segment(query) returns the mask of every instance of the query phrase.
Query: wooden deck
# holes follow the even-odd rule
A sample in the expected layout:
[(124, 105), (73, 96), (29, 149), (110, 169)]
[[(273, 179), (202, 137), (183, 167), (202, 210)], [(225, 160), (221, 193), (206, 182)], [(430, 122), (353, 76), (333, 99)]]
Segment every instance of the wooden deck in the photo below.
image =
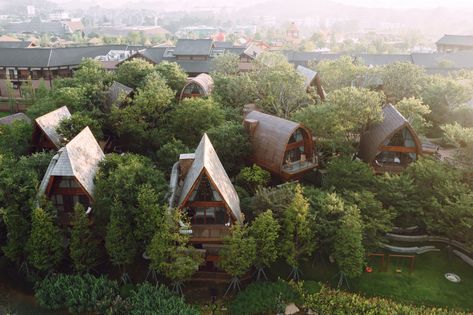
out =
[(213, 225), (192, 225), (192, 233), (190, 239), (190, 243), (222, 243), (225, 236), (230, 235), (230, 227), (223, 226), (219, 225), (211, 226)]

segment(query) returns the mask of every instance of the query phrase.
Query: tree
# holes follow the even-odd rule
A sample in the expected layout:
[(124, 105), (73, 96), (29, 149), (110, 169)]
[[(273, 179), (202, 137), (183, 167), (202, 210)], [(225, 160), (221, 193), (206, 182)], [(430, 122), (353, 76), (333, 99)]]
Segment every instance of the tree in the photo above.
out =
[(353, 278), (361, 275), (364, 259), (364, 249), (362, 243), (362, 224), (360, 218), (359, 210), (356, 206), (350, 205), (345, 205), (344, 210), (344, 214), (341, 219), (340, 226), (335, 235), (334, 240), (334, 250), (333, 255), (340, 270), (340, 278), (338, 286), (340, 287), (346, 278), (344, 277)]
[(323, 186), (326, 188), (334, 187), (338, 191), (348, 190), (355, 191), (366, 189), (370, 190), (374, 183), (374, 179), (373, 172), (367, 164), (360, 161), (348, 159), (350, 158), (339, 157), (331, 159), (328, 165), (326, 178), (324, 179)]
[(172, 62), (163, 61), (157, 65), (155, 69), (160, 76), (165, 80), (167, 85), (174, 91), (174, 94), (177, 94), (181, 92), (187, 81), (187, 75), (179, 64)]
[(236, 179), (237, 183), (243, 187), (252, 194), (256, 193), (258, 187), (266, 187), (269, 182), (271, 178), (271, 174), (254, 163), (252, 166), (242, 168)]
[(287, 262), (292, 269), (290, 274), (295, 280), (299, 280), (300, 276), (299, 266), (301, 258), (309, 256), (315, 249), (315, 237), (313, 229), (311, 227), (312, 218), (309, 212), (309, 204), (307, 199), (303, 196), (302, 187), (298, 184), (295, 188), (294, 196), (290, 205), (285, 209), (281, 226), (282, 227), (281, 232), (281, 250)]
[(133, 228), (126, 214), (127, 210), (119, 200), (114, 200), (110, 215), (110, 221), (107, 227), (105, 239), (105, 247), (110, 258), (111, 264), (118, 266), (122, 269), (123, 273), (122, 278), (125, 282), (128, 276), (125, 272), (125, 265), (131, 264), (136, 256), (138, 247), (135, 239), (133, 236)]
[(87, 97), (87, 92), (84, 86), (80, 85), (81, 86), (73, 87), (67, 86), (53, 89), (50, 95), (55, 105), (55, 109), (63, 106), (67, 106), (69, 110), (73, 112), (82, 111), (86, 111), (92, 109), (88, 105), (89, 101)]
[(60, 231), (51, 218), (42, 208), (35, 208), (32, 213), (31, 220), (31, 233), (26, 244), (26, 249), (28, 254), (27, 258), (31, 265), (41, 271), (49, 271), (59, 264), (63, 257), (62, 238)]
[(334, 60), (322, 60), (315, 65), (311, 63), (310, 67), (315, 68), (322, 78), (322, 84), (327, 92), (331, 92), (346, 87), (350, 87), (355, 82), (365, 75), (368, 69), (365, 65), (353, 62), (352, 58), (348, 56), (343, 56)]
[(276, 187), (260, 187), (256, 189), (256, 193), (252, 199), (252, 202), (250, 206), (252, 215), (255, 216), (261, 213), (267, 209), (272, 209), (273, 215), (277, 218), (281, 226), (286, 208), (290, 205), (293, 200), (295, 188), (295, 185), (291, 184), (287, 184)]
[(23, 121), (15, 121), (9, 125), (0, 125), (0, 146), (2, 153), (7, 154), (12, 154), (17, 157), (28, 154), (30, 147), (30, 141), (33, 128), (31, 124), (27, 122)]
[(262, 274), (267, 279), (264, 269), (270, 267), (273, 262), (277, 259), (279, 252), (278, 243), (280, 226), (276, 219), (273, 217), (271, 209), (259, 214), (253, 221), (249, 229), (249, 235), (254, 238), (256, 245), (256, 251), (258, 255), (256, 254), (255, 265), (258, 269), (257, 279), (259, 280)]
[(404, 98), (417, 97), (420, 95), (423, 83), (426, 78), (425, 70), (424, 70), (417, 65), (405, 62), (397, 62), (384, 66), (381, 71), (381, 75), (383, 84), (383, 90), (387, 97), (388, 101), (396, 103)]
[(310, 99), (306, 91), (303, 77), (297, 73), (293, 67), (282, 54), (272, 53), (262, 53), (254, 60), (251, 75), (255, 84), (256, 95), (257, 97), (256, 104), (267, 112), (285, 118), (289, 118), (294, 112), (310, 103)]
[(57, 131), (65, 141), (66, 143), (74, 138), (78, 134), (87, 126), (90, 128), (96, 139), (100, 140), (104, 138), (103, 134), (102, 129), (98, 121), (93, 118), (88, 114), (83, 112), (72, 113), (71, 117), (61, 120), (57, 129)]
[(251, 148), (249, 136), (242, 124), (234, 122), (230, 122), (213, 127), (207, 131), (207, 133), (227, 173), (231, 176), (237, 174), (244, 164), (250, 153)]
[(237, 54), (229, 53), (225, 53), (215, 57), (212, 61), (212, 70), (217, 74), (231, 75), (235, 75), (239, 73), (239, 65), (240, 59), (238, 55)]
[(117, 80), (121, 83), (125, 85), (134, 89), (143, 85), (147, 76), (155, 71), (155, 68), (152, 64), (145, 60), (140, 58), (133, 58), (135, 59), (128, 60), (124, 62), (118, 67), (116, 72)]
[(163, 173), (169, 176), (172, 168), (174, 164), (178, 161), (180, 154), (190, 152), (190, 149), (180, 140), (173, 138), (168, 142), (163, 145), (160, 148), (156, 153), (157, 160), (158, 162), (158, 166)]
[(417, 99), (413, 97), (409, 98), (404, 98), (398, 102), (395, 106), (404, 117), (409, 120), (410, 123), (417, 133), (423, 133), (428, 126), (432, 125), (424, 118), (431, 112), (429, 106), (423, 103), (421, 99)]
[(165, 209), (159, 205), (159, 195), (149, 184), (145, 184), (140, 187), (137, 198), (138, 204), (135, 220), (136, 222), (134, 232), (137, 240), (143, 243), (143, 248), (146, 249), (150, 243), (156, 230), (156, 221), (163, 220)]
[(233, 108), (240, 111), (244, 104), (254, 103), (257, 97), (256, 94), (256, 83), (248, 73), (241, 73), (237, 75), (230, 75), (219, 73), (213, 74), (214, 86), (212, 93), (214, 99), (224, 107)]
[(382, 108), (384, 100), (380, 93), (363, 89), (348, 87), (329, 93), (324, 103), (319, 105), (311, 105), (298, 111), (294, 116), (296, 120), (300, 121), (327, 144), (327, 149), (334, 151), (348, 152), (352, 153), (357, 151), (356, 143), (362, 133), (368, 129), (373, 125), (382, 121)]
[(202, 136), (203, 133), (213, 127), (223, 124), (224, 120), (224, 115), (220, 105), (211, 99), (194, 98), (185, 99), (178, 104), (172, 112), (170, 112), (167, 120), (169, 124), (169, 131), (173, 134), (176, 139), (180, 139), (183, 143), (189, 147), (195, 147)]
[(253, 264), (256, 258), (256, 242), (254, 238), (248, 235), (247, 227), (236, 224), (232, 226), (231, 236), (227, 236), (224, 240), (224, 244), (219, 253), (220, 256), (219, 267), (232, 276), (233, 278), (227, 291), (226, 295), (230, 290), (235, 289), (240, 290), (239, 278), (247, 272)]
[(473, 128), (465, 128), (461, 126), (456, 122), (453, 124), (447, 124), (440, 127), (444, 133), (444, 141), (449, 144), (454, 146), (457, 148), (456, 157), (459, 160), (468, 163), (473, 156)]
[(94, 236), (89, 226), (89, 220), (84, 208), (79, 202), (74, 208), (74, 217), (72, 221), (72, 228), (69, 246), (69, 251), (75, 271), (80, 272), (87, 272), (98, 264), (98, 243), (94, 238)]

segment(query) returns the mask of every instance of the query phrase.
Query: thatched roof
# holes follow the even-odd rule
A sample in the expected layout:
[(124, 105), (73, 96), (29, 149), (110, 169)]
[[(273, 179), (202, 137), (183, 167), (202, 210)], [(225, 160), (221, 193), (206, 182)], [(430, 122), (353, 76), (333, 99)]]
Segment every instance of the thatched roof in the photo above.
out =
[(193, 163), (186, 176), (178, 203), (180, 207), (189, 199), (193, 192), (193, 188), (195, 188), (195, 183), (205, 174), (213, 186), (220, 194), (228, 210), (230, 210), (233, 217), (237, 222), (241, 223), (243, 220), (242, 214), (240, 208), (240, 203), (238, 195), (225, 170), (218, 157), (216, 152), (207, 135), (204, 134), (195, 152)]
[(44, 133), (54, 145), (58, 148), (61, 146), (61, 140), (59, 135), (56, 130), (62, 120), (72, 117), (66, 105), (62, 107), (44, 115), (40, 117), (36, 118), (35, 122)]
[(57, 155), (53, 158), (41, 185), (43, 192), (49, 181), (51, 176), (70, 177), (74, 177), (89, 195), (91, 197), (93, 197), (94, 189), (94, 181), (95, 175), (98, 169), (99, 162), (104, 158), (104, 154), (89, 128), (90, 127), (86, 127), (64, 147), (59, 150)]
[(279, 173), (283, 164), (286, 148), (290, 138), (295, 131), (299, 128), (305, 129), (301, 124), (254, 110), (254, 111), (249, 112), (245, 118), (245, 123), (248, 122), (256, 124), (256, 127), (251, 132), (250, 136), (252, 147), (252, 161), (257, 164), (265, 168), (274, 172)]
[(379, 153), (379, 148), (384, 142), (392, 137), (398, 131), (405, 127), (409, 128), (416, 144), (420, 143), (417, 135), (407, 120), (395, 107), (390, 104), (383, 107), (383, 121), (380, 123), (374, 126), (362, 135), (360, 141), (359, 153), (358, 154), (361, 159), (368, 163), (372, 162)]
[(16, 121), (23, 121), (29, 123), (31, 123), (31, 119), (23, 113), (16, 113), (14, 114), (0, 118), (0, 125), (7, 125), (11, 124)]

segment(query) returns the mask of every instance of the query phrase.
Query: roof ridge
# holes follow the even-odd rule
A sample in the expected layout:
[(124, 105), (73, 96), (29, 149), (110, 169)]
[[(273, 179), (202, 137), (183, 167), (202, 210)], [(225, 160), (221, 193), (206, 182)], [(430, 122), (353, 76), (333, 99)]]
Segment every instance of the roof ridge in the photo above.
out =
[(50, 47), (49, 59), (48, 57), (47, 67), (50, 67), (50, 63), (53, 49), (51, 48)]

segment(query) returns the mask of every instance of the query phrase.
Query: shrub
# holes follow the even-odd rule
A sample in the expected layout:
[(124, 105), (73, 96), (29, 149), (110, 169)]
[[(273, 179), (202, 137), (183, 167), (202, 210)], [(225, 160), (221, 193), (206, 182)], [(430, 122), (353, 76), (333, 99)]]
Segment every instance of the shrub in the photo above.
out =
[(130, 297), (128, 300), (131, 308), (129, 314), (130, 315), (142, 315), (146, 314), (151, 315), (195, 315), (199, 314), (199, 311), (193, 307), (185, 303), (183, 299), (173, 294), (164, 286), (153, 286), (147, 283), (144, 283), (137, 286), (136, 290), (132, 292)]
[(98, 314), (104, 314), (109, 307), (111, 306), (118, 295), (119, 290), (117, 282), (109, 280), (104, 277), (95, 277), (89, 274), (83, 275), (67, 275), (62, 274), (46, 278), (36, 285), (35, 295), (40, 305), (49, 309), (55, 310), (67, 308), (72, 313), (76, 314), (84, 312), (90, 312)]
[(366, 315), (385, 314), (396, 315), (400, 314), (405, 315), (416, 315), (420, 314), (431, 315), (466, 314), (461, 312), (455, 312), (440, 308), (430, 308), (422, 306), (418, 307), (399, 303), (383, 298), (367, 298), (357, 294), (333, 290), (323, 286), (319, 293), (304, 295), (304, 306), (319, 314), (362, 314)]
[(301, 297), (291, 285), (284, 281), (280, 280), (276, 282), (258, 282), (250, 284), (247, 288), (236, 296), (229, 306), (229, 310), (231, 314), (246, 315), (266, 313), (274, 313), (282, 310), (283, 312), (285, 304), (290, 302), (301, 303)]

